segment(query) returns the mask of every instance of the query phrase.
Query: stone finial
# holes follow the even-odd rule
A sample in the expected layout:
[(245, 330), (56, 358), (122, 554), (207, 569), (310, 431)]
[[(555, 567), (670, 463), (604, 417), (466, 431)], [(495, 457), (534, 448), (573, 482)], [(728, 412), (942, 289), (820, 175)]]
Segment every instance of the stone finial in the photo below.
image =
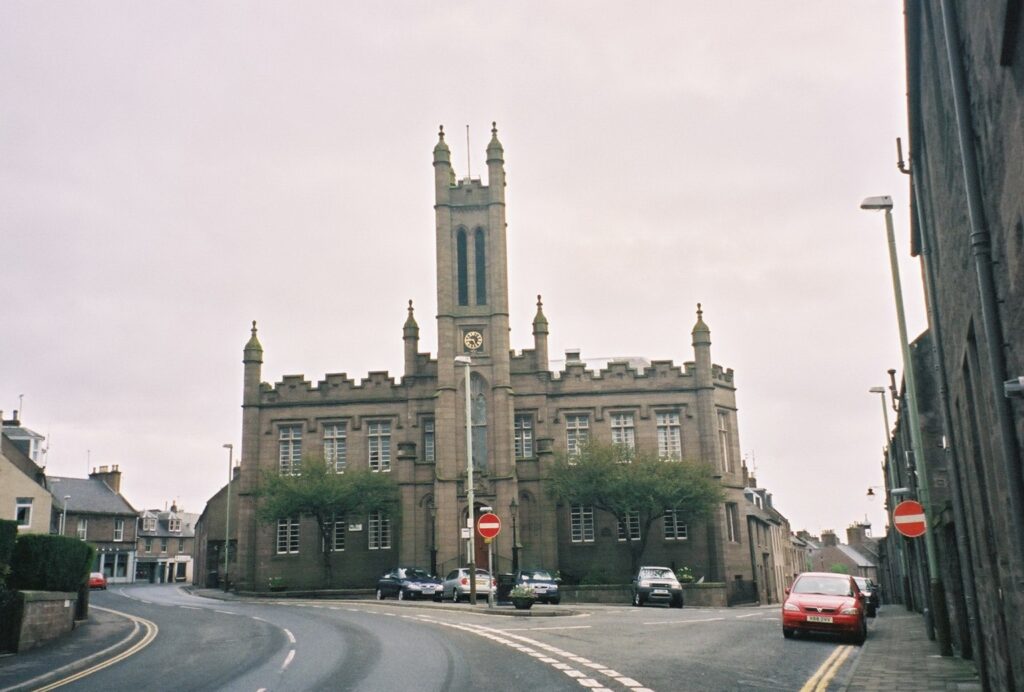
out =
[(404, 331), (406, 336), (416, 336), (418, 333), (418, 324), (414, 317), (413, 301), (410, 299), (408, 302), (408, 316), (404, 326)]
[(542, 310), (542, 299), (540, 294), (537, 295), (537, 311), (533, 323), (535, 333), (541, 332), (546, 333), (548, 322)]

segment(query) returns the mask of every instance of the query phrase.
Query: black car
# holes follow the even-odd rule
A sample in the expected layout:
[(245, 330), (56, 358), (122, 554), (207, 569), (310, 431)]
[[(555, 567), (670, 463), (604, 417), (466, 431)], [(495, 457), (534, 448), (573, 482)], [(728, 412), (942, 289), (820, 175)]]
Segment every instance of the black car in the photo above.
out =
[(666, 603), (673, 608), (683, 608), (683, 592), (682, 587), (672, 570), (666, 567), (650, 566), (644, 566), (639, 568), (638, 572), (633, 581), (633, 605), (638, 607), (650, 602), (659, 602)]
[(515, 573), (513, 587), (521, 584), (529, 586), (533, 589), (536, 601), (542, 603), (559, 604), (561, 599), (558, 580), (546, 570), (538, 569), (522, 569)]
[(420, 568), (412, 567), (399, 567), (386, 573), (379, 578), (375, 593), (377, 600), (382, 600), (388, 597), (395, 597), (399, 600), (429, 598), (440, 602), (442, 592), (441, 579)]
[(878, 586), (869, 578), (865, 577), (853, 576), (858, 587), (865, 597), (866, 613), (867, 617), (876, 617), (877, 611), (880, 605), (880, 600)]

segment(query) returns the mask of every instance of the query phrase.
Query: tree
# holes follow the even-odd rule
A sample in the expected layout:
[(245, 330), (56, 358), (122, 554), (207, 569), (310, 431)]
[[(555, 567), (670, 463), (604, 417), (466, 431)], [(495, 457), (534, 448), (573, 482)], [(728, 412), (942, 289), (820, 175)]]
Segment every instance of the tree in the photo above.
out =
[[(626, 538), (630, 551), (632, 572), (636, 572), (649, 537), (652, 524), (668, 510), (675, 510), (678, 520), (688, 525), (709, 517), (723, 499), (722, 491), (708, 464), (687, 460), (666, 460), (649, 453), (635, 452), (620, 445), (609, 445), (591, 441), (576, 456), (560, 456), (554, 464), (548, 486), (551, 498), (564, 503), (589, 505), (614, 517), (626, 530)], [(638, 520), (641, 537), (637, 541), (629, 530), (630, 514)]]
[(306, 516), (314, 519), (318, 527), (324, 571), (325, 587), (332, 585), (331, 553), (334, 522), (346, 516), (363, 516), (376, 511), (391, 515), (399, 507), (399, 489), (389, 475), (365, 470), (347, 470), (343, 473), (337, 473), (322, 459), (304, 459), (297, 474), (293, 475), (265, 472), (258, 496), (257, 514), (260, 520), (269, 523), (297, 516)]

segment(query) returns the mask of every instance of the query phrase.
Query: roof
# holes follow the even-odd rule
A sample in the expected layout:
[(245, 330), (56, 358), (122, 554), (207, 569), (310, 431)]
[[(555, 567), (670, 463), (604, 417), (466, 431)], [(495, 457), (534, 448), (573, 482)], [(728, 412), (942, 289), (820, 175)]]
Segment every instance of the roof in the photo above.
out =
[[(188, 538), (195, 536), (195, 527), (200, 515), (196, 513), (178, 511), (144, 510), (138, 514), (143, 520), (138, 531), (138, 537), (165, 537)], [(175, 517), (181, 521), (181, 531), (169, 531), (169, 521)], [(156, 517), (157, 521), (155, 530), (145, 530), (145, 519)]]
[(120, 494), (114, 492), (106, 483), (99, 479), (83, 479), (60, 477), (48, 477), (51, 492), (55, 499), (56, 506), (64, 508), (63, 498), (68, 497), (66, 505), (68, 513), (95, 514), (138, 515), (136, 511)]
[(858, 567), (876, 567), (875, 563), (857, 550), (845, 544), (837, 544), (835, 547), (856, 563)]

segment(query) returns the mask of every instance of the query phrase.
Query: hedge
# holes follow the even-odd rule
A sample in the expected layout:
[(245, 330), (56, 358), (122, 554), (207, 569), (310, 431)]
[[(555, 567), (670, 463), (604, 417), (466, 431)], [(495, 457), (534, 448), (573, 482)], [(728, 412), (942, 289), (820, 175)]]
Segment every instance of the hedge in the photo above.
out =
[(7, 567), (11, 564), (12, 558), (12, 554), (18, 533), (17, 522), (12, 520), (0, 520), (0, 591), (4, 588), (5, 580), (7, 572)]
[(77, 592), (86, 581), (93, 561), (94, 548), (78, 539), (69, 537), (37, 534), (27, 534), (18, 538), (13, 551), (9, 586), (14, 589)]

